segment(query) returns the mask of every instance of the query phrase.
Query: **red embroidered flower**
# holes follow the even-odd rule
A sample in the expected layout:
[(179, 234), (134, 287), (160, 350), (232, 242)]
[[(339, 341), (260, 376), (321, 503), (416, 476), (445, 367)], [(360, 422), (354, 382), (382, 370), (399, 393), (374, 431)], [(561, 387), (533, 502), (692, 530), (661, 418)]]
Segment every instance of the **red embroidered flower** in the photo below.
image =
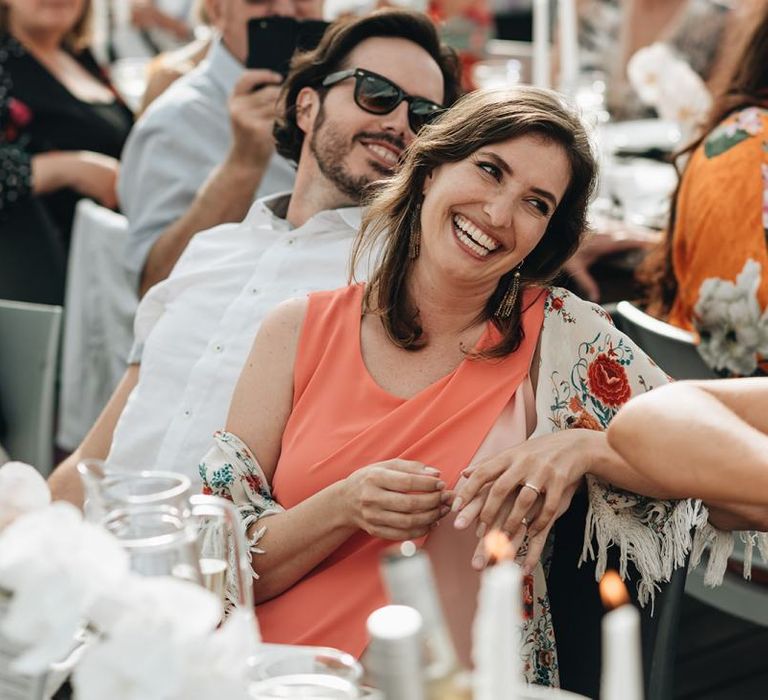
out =
[(15, 98), (11, 97), (8, 104), (8, 109), (10, 121), (19, 127), (24, 127), (32, 120), (32, 111), (25, 103)]
[(544, 668), (549, 668), (553, 666), (554, 662), (554, 653), (550, 650), (539, 650), (538, 657), (539, 665)]
[(533, 618), (534, 608), (534, 584), (532, 575), (523, 576), (522, 586), (523, 606), (523, 620), (529, 620)]
[(630, 386), (624, 367), (604, 353), (600, 353), (590, 364), (588, 370), (588, 382), (590, 390), (600, 401), (609, 406), (620, 406), (629, 399), (631, 392)]
[(250, 490), (256, 493), (259, 493), (262, 487), (262, 483), (258, 476), (254, 474), (250, 473), (246, 475), (245, 474), (244, 478)]
[(564, 302), (562, 298), (556, 297), (552, 299), (551, 304), (552, 308), (557, 311), (561, 310), (564, 306)]
[(202, 489), (202, 494), (205, 495), (212, 495), (212, 489), (208, 486), (203, 486)]

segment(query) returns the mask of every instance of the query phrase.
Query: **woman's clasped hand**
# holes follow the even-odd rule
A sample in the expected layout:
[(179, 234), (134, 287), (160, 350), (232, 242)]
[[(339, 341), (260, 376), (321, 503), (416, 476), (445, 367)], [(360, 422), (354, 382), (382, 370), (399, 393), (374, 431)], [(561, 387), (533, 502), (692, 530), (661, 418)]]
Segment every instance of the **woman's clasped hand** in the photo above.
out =
[[(465, 469), (456, 490), (451, 509), (457, 514), (453, 526), (462, 530), (475, 524), (479, 538), (492, 528), (499, 528), (509, 536), (514, 552), (519, 553), (527, 537), (527, 546), (523, 563), (526, 574), (531, 571), (540, 558), (550, 531), (557, 519), (567, 510), (589, 467), (592, 443), (601, 437), (599, 433), (583, 429), (573, 429), (530, 439), (495, 456)], [(476, 568), (482, 568), (487, 564), (480, 541), (471, 563)]]
[(449, 503), (451, 496), (438, 470), (418, 462), (401, 459), (393, 459), (370, 465), (355, 471), (344, 480), (342, 506), (346, 511), (349, 523), (374, 537), (397, 541), (422, 537), (450, 511)]

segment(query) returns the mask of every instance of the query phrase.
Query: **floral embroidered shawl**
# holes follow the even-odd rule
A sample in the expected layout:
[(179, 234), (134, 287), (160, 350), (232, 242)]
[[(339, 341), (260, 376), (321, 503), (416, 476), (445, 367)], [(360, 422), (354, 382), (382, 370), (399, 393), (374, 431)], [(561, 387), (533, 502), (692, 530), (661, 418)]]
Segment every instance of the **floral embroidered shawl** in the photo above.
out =
[[(532, 437), (573, 428), (604, 430), (621, 406), (632, 397), (669, 382), (668, 378), (631, 340), (614, 328), (603, 308), (581, 300), (564, 289), (551, 288), (546, 301), (536, 396), (537, 427)], [(660, 501), (623, 491), (588, 475), (589, 508), (582, 559), (596, 558), (598, 578), (605, 571), (608, 547), (619, 546), (622, 577), (630, 560), (640, 573), (638, 596), (642, 604), (652, 601), (657, 585), (669, 579), (674, 569), (683, 565), (690, 550), (696, 561), (705, 545), (713, 547), (705, 580), (712, 584), (721, 580), (733, 545), (733, 534), (720, 532), (707, 524), (707, 512), (699, 501)], [(281, 511), (280, 505), (273, 500), (266, 479), (246, 446), (234, 434), (216, 433), (214, 445), (199, 464), (205, 492), (233, 499), (247, 525), (263, 517), (262, 526), (251, 541), (252, 551), (259, 553), (258, 542), (268, 526), (267, 515)], [(523, 630), (523, 666), (527, 682), (555, 686), (559, 683), (555, 638), (542, 568), (538, 566), (536, 580), (526, 583), (526, 618)], [(747, 532), (746, 540), (759, 546), (763, 555), (768, 561), (768, 537)], [(747, 546), (747, 560), (751, 560), (752, 548)], [(693, 530), (698, 538), (694, 544)]]

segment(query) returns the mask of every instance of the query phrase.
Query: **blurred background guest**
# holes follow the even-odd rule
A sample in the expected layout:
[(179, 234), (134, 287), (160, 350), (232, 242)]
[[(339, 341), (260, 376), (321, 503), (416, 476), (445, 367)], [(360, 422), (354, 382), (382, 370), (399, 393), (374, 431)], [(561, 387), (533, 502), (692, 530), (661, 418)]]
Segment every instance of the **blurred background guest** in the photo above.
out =
[(731, 10), (726, 0), (578, 0), (579, 73), (599, 72), (604, 74), (607, 91), (606, 97), (608, 110), (615, 118), (626, 119), (652, 116), (652, 112), (642, 104), (627, 80), (626, 71), (628, 61), (638, 50), (655, 42), (665, 42), (678, 52), (705, 81), (711, 77), (719, 58), (722, 41)]
[(493, 35), (493, 17), (488, 0), (430, 0), (426, 11), (440, 29), (441, 37), (443, 41), (457, 51), (461, 62), (463, 87), (468, 90), (476, 88), (471, 76), (472, 65), (484, 57), (486, 43)]
[(210, 22), (202, 0), (196, 0), (193, 12), (193, 18), (196, 24), (195, 33), (195, 38), (177, 49), (162, 52), (153, 59), (146, 68), (146, 84), (143, 95), (137, 110), (137, 116), (141, 114), (154, 100), (179, 78), (185, 75), (197, 66), (207, 55), (211, 42)]
[(666, 240), (647, 265), (643, 275), (650, 284), (649, 311), (682, 328), (697, 331), (700, 337), (699, 350), (706, 362), (716, 371), (725, 375), (765, 374), (768, 368), (768, 315), (764, 311), (768, 302), (768, 148), (768, 4), (764, 4), (758, 25), (739, 59), (726, 89), (716, 102), (704, 134), (686, 150), (691, 156), (681, 178), (671, 215)]
[(110, 208), (116, 205), (115, 185), (121, 149), (134, 120), (130, 111), (118, 98), (88, 49), (91, 0), (63, 0), (53, 3), (42, 0), (3, 0), (0, 6), (0, 298), (58, 304), (62, 303), (67, 253), (75, 205), (82, 196), (90, 197)]
[(94, 30), (97, 56), (105, 62), (111, 63), (122, 58), (150, 58), (161, 52), (176, 49), (193, 38), (195, 0), (94, 0)]

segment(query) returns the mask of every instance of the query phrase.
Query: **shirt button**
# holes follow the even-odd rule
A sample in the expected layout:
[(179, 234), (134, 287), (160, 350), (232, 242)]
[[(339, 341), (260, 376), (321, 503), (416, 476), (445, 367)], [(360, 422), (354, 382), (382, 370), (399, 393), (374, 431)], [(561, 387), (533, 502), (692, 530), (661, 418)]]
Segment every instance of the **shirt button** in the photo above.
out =
[(214, 344), (213, 348), (215, 352), (220, 353), (223, 351), (223, 345), (222, 345), (218, 343), (216, 344)]
[(287, 241), (288, 245), (293, 245), (295, 241), (295, 238), (288, 238)]
[(183, 415), (186, 417), (192, 416), (191, 415), (191, 411), (188, 409), (187, 409), (183, 411)]
[(257, 288), (252, 288), (251, 291), (251, 293), (255, 295), (259, 293), (260, 290)]

